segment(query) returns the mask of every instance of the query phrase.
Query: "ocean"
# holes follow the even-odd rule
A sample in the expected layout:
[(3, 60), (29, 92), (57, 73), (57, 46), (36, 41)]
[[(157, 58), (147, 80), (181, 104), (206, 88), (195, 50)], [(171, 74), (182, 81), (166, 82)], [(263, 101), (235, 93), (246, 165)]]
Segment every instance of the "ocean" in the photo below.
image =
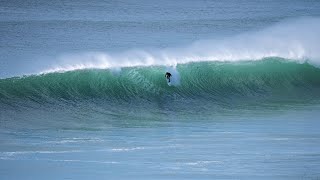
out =
[[(320, 0), (228, 0), (224, 1), (208, 0), (191, 1), (187, 0), (167, 1), (142, 0), (44, 1), (0, 0), (0, 179), (197, 179), (320, 179)], [(166, 83), (165, 72), (172, 73), (171, 84)]]

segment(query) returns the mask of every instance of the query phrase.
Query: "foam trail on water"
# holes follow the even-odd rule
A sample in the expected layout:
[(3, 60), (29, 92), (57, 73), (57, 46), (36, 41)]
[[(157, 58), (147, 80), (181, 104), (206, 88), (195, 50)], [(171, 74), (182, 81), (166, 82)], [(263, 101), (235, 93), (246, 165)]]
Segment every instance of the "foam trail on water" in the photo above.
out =
[(41, 71), (40, 73), (45, 73), (61, 71), (69, 71), (79, 69), (95, 68), (99, 69), (112, 68), (118, 69), (122, 67), (145, 66), (161, 65), (170, 66), (192, 62), (207, 61), (230, 61), (253, 60), (258, 60), (267, 57), (278, 57), (295, 60), (295, 61), (304, 62), (307, 60), (314, 65), (320, 65), (320, 48), (318, 44), (320, 41), (320, 18), (302, 18), (300, 19), (287, 21), (280, 23), (266, 29), (256, 32), (249, 32), (233, 37), (226, 38), (218, 40), (206, 40), (198, 41), (190, 45), (185, 47), (154, 50), (132, 50), (116, 54), (97, 52), (86, 53), (75, 55), (70, 55), (59, 57), (56, 65)]

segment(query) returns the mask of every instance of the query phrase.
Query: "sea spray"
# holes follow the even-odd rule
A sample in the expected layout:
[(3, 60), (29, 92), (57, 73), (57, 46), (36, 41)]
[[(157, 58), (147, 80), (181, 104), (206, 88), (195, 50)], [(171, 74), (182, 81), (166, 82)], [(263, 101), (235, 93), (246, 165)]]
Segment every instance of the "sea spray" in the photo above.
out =
[(54, 61), (55, 65), (39, 68), (39, 73), (61, 72), (79, 69), (88, 69), (92, 68), (99, 69), (142, 66), (153, 66), (165, 65), (174, 66), (178, 64), (183, 64), (192, 62), (211, 61), (235, 61), (258, 60), (269, 57), (277, 57), (289, 59), (303, 63), (307, 60), (315, 66), (320, 66), (320, 50), (318, 44), (320, 40), (320, 18), (300, 18), (300, 19), (284, 21), (260, 31), (243, 33), (236, 36), (220, 39), (209, 40), (211, 39), (197, 41), (192, 44), (179, 47), (153, 50), (134, 49), (118, 53), (98, 52), (85, 52), (77, 54), (62, 55)]

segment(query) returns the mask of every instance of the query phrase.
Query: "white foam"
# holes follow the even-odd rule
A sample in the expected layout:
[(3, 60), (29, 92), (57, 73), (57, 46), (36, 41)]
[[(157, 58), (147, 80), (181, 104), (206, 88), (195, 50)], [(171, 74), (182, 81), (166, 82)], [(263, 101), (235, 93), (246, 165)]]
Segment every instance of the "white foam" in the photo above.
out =
[(4, 152), (0, 152), (0, 156), (12, 156), (24, 154), (53, 154), (68, 153), (75, 153), (82, 152), (84, 151), (76, 150), (71, 150), (69, 151), (16, 151)]
[(212, 40), (204, 40), (198, 41), (188, 46), (177, 48), (173, 48), (153, 50), (132, 50), (116, 54), (101, 52), (93, 52), (69, 55), (64, 55), (58, 58), (56, 65), (50, 68), (41, 71), (40, 73), (60, 72), (67, 71), (92, 68), (99, 69), (105, 69), (107, 68), (114, 69), (115, 74), (121, 71), (121, 67), (146, 66), (158, 65), (171, 66), (192, 62), (207, 61), (230, 61), (253, 60), (258, 60), (267, 57), (279, 57), (304, 62), (308, 59), (313, 64), (320, 65), (320, 47), (317, 42), (320, 42), (320, 18), (301, 18), (299, 19), (285, 21), (263, 30), (256, 32), (248, 32), (234, 37)]
[(216, 164), (223, 163), (220, 161), (197, 161), (193, 162), (188, 162), (184, 163), (185, 165), (194, 166), (198, 166), (210, 164), (214, 164), (212, 163)]
[(112, 151), (117, 152), (129, 151), (142, 150), (146, 148), (143, 147), (135, 147), (131, 148), (113, 148)]
[(68, 159), (63, 159), (59, 160), (53, 159), (39, 159), (42, 160), (48, 161), (61, 162), (72, 162), (87, 163), (92, 163), (107, 164), (119, 164), (119, 162), (113, 161), (100, 161), (88, 160), (84, 160)]

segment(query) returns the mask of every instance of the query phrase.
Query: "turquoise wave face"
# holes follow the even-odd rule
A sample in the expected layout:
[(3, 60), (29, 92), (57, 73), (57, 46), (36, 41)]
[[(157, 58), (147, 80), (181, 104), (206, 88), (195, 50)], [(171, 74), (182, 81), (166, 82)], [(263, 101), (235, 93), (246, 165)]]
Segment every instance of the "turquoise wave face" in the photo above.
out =
[[(265, 103), (294, 103), (318, 101), (320, 98), (320, 69), (306, 63), (301, 64), (296, 62), (278, 58), (267, 58), (260, 61), (230, 62), (201, 62), (177, 65), (175, 68), (167, 68), (162, 66), (140, 67), (122, 68), (120, 71), (91, 69), (65, 72), (4, 79), (0, 80), (0, 102), (1, 106), (8, 105), (14, 105), (21, 102), (25, 103), (29, 102), (41, 104), (59, 103), (71, 101), (74, 102), (103, 102), (104, 105), (119, 105), (119, 103), (133, 103), (144, 106), (146, 104), (169, 102), (176, 104), (191, 105), (191, 106), (212, 104), (220, 106), (229, 106), (247, 104), (252, 104), (257, 105)], [(164, 76), (166, 71), (172, 72), (172, 86), (168, 86), (167, 82)]]

